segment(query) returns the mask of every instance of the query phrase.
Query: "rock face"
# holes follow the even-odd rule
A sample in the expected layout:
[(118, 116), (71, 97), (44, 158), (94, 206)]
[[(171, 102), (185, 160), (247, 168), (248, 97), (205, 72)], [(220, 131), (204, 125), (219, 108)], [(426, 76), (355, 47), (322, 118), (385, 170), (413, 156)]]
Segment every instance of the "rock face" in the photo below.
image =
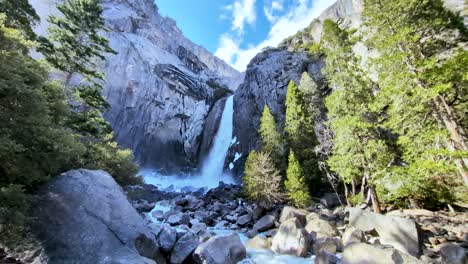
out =
[(267, 105), (271, 110), (276, 120), (280, 127), (284, 126), (285, 114), (285, 103), (287, 87), (290, 80), (294, 80), (298, 84), (303, 72), (307, 71), (316, 82), (323, 84), (323, 76), (320, 72), (323, 62), (320, 60), (310, 60), (305, 53), (294, 53), (279, 49), (269, 49), (259, 54), (251, 61), (247, 67), (244, 81), (234, 93), (234, 136), (238, 138), (239, 143), (231, 148), (228, 158), (230, 160), (234, 160), (234, 153), (241, 153), (242, 157), (235, 163), (235, 174), (239, 175), (243, 170), (243, 164), (250, 151), (258, 146), (259, 140), (257, 131), (260, 125), (260, 119), (264, 106)]
[[(103, 68), (107, 81), (104, 93), (112, 107), (105, 115), (106, 120), (110, 122), (114, 129), (117, 140), (121, 145), (132, 149), (138, 161), (143, 165), (153, 166), (164, 169), (169, 172), (197, 164), (201, 137), (208, 112), (216, 100), (226, 95), (229, 89), (235, 89), (242, 78), (241, 74), (203, 48), (196, 45), (184, 37), (172, 19), (160, 15), (153, 0), (102, 0), (106, 25), (110, 31), (106, 33), (112, 47), (119, 55), (109, 55)], [(31, 3), (36, 9), (43, 22), (48, 15), (57, 12), (51, 0), (36, 0)], [(48, 22), (44, 22), (37, 29), (38, 33), (44, 33)]]
[(149, 263), (144, 257), (156, 260), (159, 256), (159, 251), (153, 234), (146, 227), (143, 219), (128, 201), (121, 189), (109, 174), (102, 171), (77, 170), (68, 172), (56, 177), (39, 191), (39, 198), (32, 214), (35, 219), (33, 229), (37, 234), (38, 238), (43, 244), (46, 253), (52, 263)]

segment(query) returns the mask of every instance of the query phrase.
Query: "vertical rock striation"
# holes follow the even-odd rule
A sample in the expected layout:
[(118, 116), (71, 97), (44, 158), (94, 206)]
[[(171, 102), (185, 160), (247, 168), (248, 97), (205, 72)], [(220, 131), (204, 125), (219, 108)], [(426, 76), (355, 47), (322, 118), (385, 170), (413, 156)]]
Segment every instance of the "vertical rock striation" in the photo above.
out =
[[(196, 45), (184, 37), (174, 20), (160, 15), (153, 0), (103, 0), (104, 17), (109, 31), (105, 33), (109, 39), (112, 47), (118, 54), (108, 56), (106, 62), (102, 67), (106, 77), (106, 86), (103, 92), (112, 107), (104, 116), (113, 127), (117, 141), (123, 146), (132, 149), (141, 165), (160, 168), (168, 172), (175, 172), (179, 169), (197, 164), (201, 137), (208, 112), (217, 100), (236, 88), (242, 75), (203, 48)], [(47, 27), (46, 17), (50, 14), (57, 13), (52, 0), (31, 1), (44, 22), (37, 29), (38, 33), (44, 33)]]

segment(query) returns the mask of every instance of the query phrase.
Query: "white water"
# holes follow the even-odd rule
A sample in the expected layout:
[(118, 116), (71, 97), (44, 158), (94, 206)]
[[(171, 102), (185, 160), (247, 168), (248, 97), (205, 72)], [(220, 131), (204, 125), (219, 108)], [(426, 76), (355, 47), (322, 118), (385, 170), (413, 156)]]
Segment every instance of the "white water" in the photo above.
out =
[(186, 174), (182, 175), (161, 175), (157, 170), (151, 169), (144, 169), (139, 172), (139, 175), (142, 175), (146, 183), (154, 185), (161, 189), (166, 189), (170, 191), (182, 191), (183, 188), (191, 188), (193, 191), (200, 188), (210, 189), (218, 186), (221, 181), (225, 183), (235, 183), (232, 176), (223, 172), (225, 159), (229, 148), (232, 143), (233, 123), (233, 96), (230, 96), (226, 101), (224, 109), (221, 118), (219, 128), (214, 138), (212, 147), (202, 166), (201, 173), (197, 175)]
[(207, 157), (203, 163), (200, 180), (207, 183), (211, 186), (217, 186), (220, 181), (225, 181), (232, 182), (230, 175), (226, 175), (223, 173), (226, 156), (232, 140), (233, 126), (233, 96), (230, 96), (226, 101), (224, 109), (221, 118), (219, 128), (214, 139), (212, 147)]

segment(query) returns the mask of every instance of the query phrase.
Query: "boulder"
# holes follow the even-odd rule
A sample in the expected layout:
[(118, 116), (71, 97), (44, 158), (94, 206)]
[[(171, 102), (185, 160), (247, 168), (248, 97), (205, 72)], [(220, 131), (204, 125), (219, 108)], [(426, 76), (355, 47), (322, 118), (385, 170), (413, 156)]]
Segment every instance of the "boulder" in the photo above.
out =
[(416, 258), (404, 252), (391, 248), (381, 248), (371, 245), (363, 243), (353, 243), (344, 248), (342, 259), (342, 264), (422, 264), (423, 262)]
[(190, 218), (187, 214), (181, 213), (177, 213), (168, 217), (167, 222), (168, 223), (173, 226), (178, 225), (186, 225), (190, 224)]
[(318, 238), (333, 237), (338, 235), (338, 231), (336, 227), (333, 223), (333, 222), (321, 219), (319, 215), (315, 213), (311, 213), (307, 215), (307, 224), (305, 228), (308, 233), (313, 234), (314, 239)]
[(356, 243), (365, 242), (365, 235), (363, 231), (355, 228), (356, 227), (350, 226), (346, 228), (346, 229), (342, 236), (342, 241), (344, 246), (346, 246), (352, 243)]
[(290, 218), (281, 224), (278, 231), (274, 237), (273, 237), (271, 249), (276, 253), (281, 254), (286, 254), (298, 256), (305, 256), (309, 248), (310, 244), (309, 234), (307, 232), (302, 226), (300, 222), (297, 218)]
[(328, 252), (324, 250), (322, 250), (318, 252), (315, 257), (315, 264), (334, 264), (339, 263), (340, 259), (334, 254)]
[(274, 227), (275, 225), (275, 217), (271, 215), (266, 215), (261, 218), (254, 224), (253, 229), (258, 231), (259, 232), (263, 232)]
[(257, 235), (251, 239), (248, 240), (246, 244), (246, 247), (250, 249), (270, 249), (271, 245), (271, 240), (265, 237)]
[(162, 251), (168, 253), (171, 251), (175, 244), (177, 239), (177, 233), (176, 229), (170, 226), (166, 225), (164, 225), (161, 231), (158, 236), (158, 242), (160, 247)]
[(415, 222), (411, 219), (389, 216), (377, 214), (357, 208), (347, 208), (349, 215), (349, 224), (365, 232), (375, 230), (379, 236), (380, 243), (390, 245), (399, 250), (410, 254), (414, 256), (419, 256), (420, 249), (419, 248), (419, 240), (417, 227)]
[(298, 209), (290, 206), (285, 206), (282, 211), (281, 214), (279, 222), (282, 223), (283, 223), (292, 218), (296, 218), (302, 226), (305, 226), (306, 222), (306, 216), (310, 213), (307, 211), (302, 209)]
[(194, 223), (196, 224), (192, 224), (191, 229), (194, 233), (199, 234), (197, 233), (203, 232), (207, 230), (207, 228), (206, 224), (202, 223)]
[(313, 251), (315, 255), (319, 254), (320, 251), (325, 251), (331, 254), (335, 254), (338, 248), (337, 241), (331, 238), (321, 238), (314, 241), (313, 246)]
[(183, 263), (192, 253), (197, 247), (199, 244), (199, 239), (197, 235), (193, 232), (192, 231), (188, 231), (185, 235), (178, 239), (171, 253), (170, 260), (171, 263), (178, 264)]
[(236, 224), (243, 227), (249, 224), (252, 220), (252, 214), (248, 213), (249, 214), (246, 214), (242, 216), (241, 216), (237, 219)]
[(195, 251), (193, 257), (195, 262), (201, 264), (235, 264), (237, 263), (246, 257), (246, 250), (240, 239), (239, 235), (233, 233), (231, 234), (214, 236), (207, 241), (199, 245)]
[(94, 171), (81, 169), (67, 172), (55, 177), (48, 183), (40, 188), (36, 202), (31, 212), (33, 221), (32, 228), (36, 236), (45, 248), (50, 263), (106, 263), (111, 259), (113, 263), (148, 263), (148, 260), (141, 256), (155, 260), (160, 256), (156, 241), (150, 229), (146, 225), (142, 217), (130, 203), (119, 186), (109, 174), (103, 171)]
[(450, 243), (446, 243), (440, 247), (440, 254), (444, 263), (457, 264), (464, 264), (468, 263), (467, 250), (460, 246), (459, 245)]

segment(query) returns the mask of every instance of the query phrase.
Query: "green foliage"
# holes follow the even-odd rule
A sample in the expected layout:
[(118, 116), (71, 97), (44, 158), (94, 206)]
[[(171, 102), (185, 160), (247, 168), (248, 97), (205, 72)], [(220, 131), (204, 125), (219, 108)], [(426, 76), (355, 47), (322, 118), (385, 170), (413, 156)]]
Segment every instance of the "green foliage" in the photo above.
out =
[(49, 39), (41, 39), (42, 44), (41, 51), (52, 65), (58, 69), (70, 75), (77, 73), (93, 82), (93, 86), (101, 87), (100, 83), (94, 81), (96, 79), (103, 80), (103, 76), (98, 70), (98, 62), (105, 59), (104, 53), (116, 53), (110, 48), (108, 39), (101, 35), (99, 32), (105, 30), (105, 21), (102, 15), (103, 10), (98, 0), (66, 0), (62, 3), (57, 5), (57, 9), (61, 12), (63, 16), (50, 16), (48, 21), (51, 25), (49, 29)]
[(334, 87), (333, 93), (325, 99), (325, 104), (328, 110), (329, 125), (334, 134), (332, 153), (327, 162), (332, 171), (336, 172), (345, 183), (357, 183), (362, 177), (369, 185), (376, 185), (377, 180), (386, 175), (389, 166), (395, 156), (382, 135), (382, 129), (376, 121), (378, 114), (370, 110), (368, 105), (374, 102), (374, 90), (375, 84), (368, 78), (366, 73), (360, 68), (358, 59), (353, 55), (352, 44), (346, 31), (340, 29), (338, 25), (330, 20), (325, 20), (322, 42), (326, 53), (326, 66), (324, 71), (330, 84)]
[(321, 109), (322, 101), (322, 96), (319, 89), (318, 84), (311, 78), (307, 72), (303, 72), (298, 88), (303, 96), (308, 115), (314, 120), (318, 118), (323, 109)]
[(311, 199), (306, 183), (304, 176), (304, 173), (299, 162), (296, 158), (294, 152), (291, 150), (289, 154), (288, 165), (286, 176), (285, 187), (288, 197), (292, 204), (298, 207), (308, 207), (311, 203)]
[(351, 206), (358, 206), (363, 204), (364, 202), (365, 204), (365, 200), (362, 194), (358, 193), (359, 194), (352, 194), (348, 197), (348, 201)]
[(83, 158), (81, 166), (90, 169), (98, 169), (107, 171), (121, 186), (141, 184), (143, 181), (141, 177), (134, 177), (138, 171), (138, 166), (133, 161), (133, 155), (130, 149), (121, 149), (113, 139), (112, 134), (108, 134), (103, 141), (92, 144), (89, 145)]
[(28, 48), (32, 47), (33, 42), (27, 41), (19, 30), (9, 28), (4, 26), (4, 16), (0, 16), (0, 139), (1, 143), (0, 148), (0, 187), (13, 183), (20, 184), (30, 187), (47, 179), (78, 157), (83, 150), (76, 137), (61, 126), (70, 114), (65, 102), (62, 88), (54, 83), (47, 81), (47, 71), (42, 65), (27, 55)]
[(24, 36), (31, 40), (36, 38), (36, 35), (31, 27), (38, 23), (40, 19), (39, 17), (33, 8), (28, 2), (28, 0), (0, 0), (0, 13), (4, 13), (6, 15), (6, 19), (4, 23), (6, 27), (13, 28), (19, 30), (23, 32)]
[(52, 66), (66, 74), (65, 85), (69, 85), (73, 75), (77, 74), (85, 79), (78, 87), (73, 87), (74, 98), (68, 98), (79, 103), (72, 105), (74, 109), (70, 124), (78, 133), (96, 135), (101, 138), (111, 131), (102, 117), (101, 112), (110, 106), (101, 94), (104, 77), (99, 70), (99, 62), (105, 59), (104, 54), (108, 53), (113, 54), (117, 53), (109, 46), (109, 40), (99, 33), (106, 30), (105, 21), (102, 15), (103, 10), (98, 0), (66, 0), (62, 3), (57, 5), (57, 9), (61, 12), (63, 16), (52, 16), (47, 20), (50, 24), (48, 39), (40, 37), (41, 45), (39, 49), (45, 56), (47, 60)]
[(308, 115), (303, 95), (293, 81), (291, 81), (288, 86), (288, 90), (286, 96), (286, 109), (285, 126), (284, 130), (286, 134), (287, 142), (289, 146), (297, 155), (297, 159), (303, 168), (306, 181), (306, 185), (308, 185), (311, 191), (317, 191), (321, 181), (321, 175), (317, 165), (318, 159), (314, 149), (317, 144), (317, 142), (314, 130), (313, 121), (310, 115)]
[(259, 133), (262, 145), (261, 146), (262, 151), (270, 154), (271, 158), (276, 166), (279, 168), (285, 168), (284, 161), (284, 145), (282, 137), (278, 130), (274, 117), (271, 113), (269, 107), (265, 105), (260, 122)]
[(27, 213), (31, 205), (30, 196), (25, 194), (21, 185), (12, 185), (14, 184), (4, 187), (0, 187), (0, 242), (4, 245), (10, 248), (17, 248), (26, 246), (31, 242), (31, 238), (28, 234), (28, 220)]
[[(368, 29), (366, 45), (378, 51), (380, 56), (372, 60), (372, 65), (378, 73), (380, 90), (371, 108), (384, 114), (381, 122), (399, 136), (397, 143), (402, 148), (402, 157), (406, 165), (398, 169), (398, 174), (411, 176), (400, 182), (400, 188), (392, 191), (402, 197), (411, 193), (426, 194), (425, 199), (431, 199), (431, 195), (426, 191), (434, 182), (443, 183), (435, 179), (452, 178), (447, 176), (455, 173), (454, 161), (460, 160), (460, 155), (466, 157), (466, 98), (461, 94), (466, 94), (467, 52), (457, 46), (467, 40), (467, 32), (460, 17), (446, 10), (441, 0), (427, 1), (408, 0), (390, 1), (366, 0), (363, 19)], [(444, 182), (439, 188), (446, 186), (456, 186), (456, 182)], [(466, 174), (466, 164), (457, 168)]]
[(252, 151), (248, 157), (245, 166), (245, 174), (243, 178), (244, 183), (243, 187), (245, 195), (251, 200), (256, 202), (268, 208), (284, 200), (284, 196), (281, 191), (281, 186), (282, 178), (279, 171), (275, 168), (275, 164), (268, 153)]

